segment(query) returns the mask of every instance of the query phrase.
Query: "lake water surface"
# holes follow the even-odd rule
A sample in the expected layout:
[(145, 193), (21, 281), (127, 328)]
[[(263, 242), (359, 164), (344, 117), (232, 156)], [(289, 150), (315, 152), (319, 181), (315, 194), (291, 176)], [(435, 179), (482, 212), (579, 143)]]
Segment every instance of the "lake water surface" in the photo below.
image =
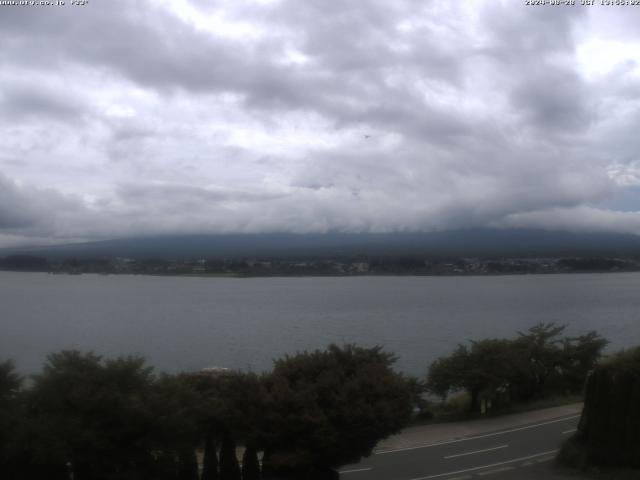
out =
[(610, 350), (640, 344), (640, 273), (442, 277), (379, 277), (229, 278), (162, 277), (118, 275), (59, 275), (0, 272), (0, 361), (13, 357), (21, 373), (37, 372), (48, 353), (69, 347), (109, 355), (142, 354), (158, 369), (172, 372), (199, 369), (210, 365), (262, 371), (270, 367), (272, 359), (299, 350), (325, 347), (332, 342), (352, 342), (364, 346), (382, 345), (399, 356), (397, 368), (410, 374), (423, 375), (432, 359), (449, 352), (459, 342), (493, 336), (510, 336), (540, 321), (552, 321), (568, 324), (568, 333), (576, 334), (595, 329), (611, 341)]

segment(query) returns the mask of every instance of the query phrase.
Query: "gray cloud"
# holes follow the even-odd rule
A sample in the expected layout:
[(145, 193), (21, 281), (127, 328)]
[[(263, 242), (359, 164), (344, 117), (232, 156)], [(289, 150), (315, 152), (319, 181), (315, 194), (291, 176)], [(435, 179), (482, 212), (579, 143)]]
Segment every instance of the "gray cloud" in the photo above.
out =
[[(254, 202), (270, 200), (282, 196), (275, 194), (271, 194), (267, 192), (252, 192), (222, 188), (211, 189), (195, 187), (188, 185), (175, 184), (153, 185), (130, 184), (119, 186), (118, 197), (126, 203), (147, 203), (151, 206), (165, 207), (169, 204), (179, 212), (191, 206), (197, 207), (207, 202)], [(181, 198), (185, 205), (175, 205)]]
[(511, 98), (513, 105), (523, 113), (526, 122), (535, 124), (541, 129), (549, 133), (573, 133), (577, 130), (587, 130), (596, 119), (588, 91), (577, 74), (571, 71), (559, 69), (545, 69), (532, 74), (513, 90)]
[(35, 82), (22, 82), (17, 84), (3, 86), (0, 99), (0, 107), (3, 116), (8, 122), (27, 121), (37, 119), (42, 117), (60, 120), (77, 120), (83, 113), (83, 108), (76, 100), (61, 92), (57, 92), (44, 85), (40, 85)]
[(33, 225), (36, 221), (35, 215), (31, 212), (24, 210), (24, 197), (19, 190), (16, 185), (5, 178), (0, 177), (0, 229), (5, 231), (20, 228), (24, 228)]
[(0, 232), (7, 234), (33, 236), (50, 236), (58, 234), (64, 235), (64, 228), (58, 230), (59, 224), (64, 222), (64, 218), (84, 211), (83, 205), (75, 199), (69, 196), (65, 196), (51, 189), (41, 189), (21, 186), (4, 176), (0, 175)]
[[(493, 225), (549, 227), (566, 228), (628, 231), (623, 222), (640, 210), (623, 192), (640, 184), (640, 162), (635, 125), (640, 117), (640, 40), (626, 15), (594, 8), (528, 9), (491, 1), (473, 3), (404, 1), (310, 1), (164, 2), (94, 1), (86, 8), (2, 8), (0, 26), (0, 130), (5, 140), (0, 148), (4, 177), (0, 177), (0, 235), (49, 239), (110, 237), (143, 233), (295, 231), (410, 231)], [(612, 42), (620, 48), (591, 55), (591, 42)], [(625, 197), (625, 216), (604, 206)]]

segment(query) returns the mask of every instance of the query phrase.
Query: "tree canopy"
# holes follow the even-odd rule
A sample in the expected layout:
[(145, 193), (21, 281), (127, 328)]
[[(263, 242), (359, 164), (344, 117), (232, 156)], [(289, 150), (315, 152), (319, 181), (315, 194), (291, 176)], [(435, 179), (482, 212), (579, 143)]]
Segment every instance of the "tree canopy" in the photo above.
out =
[(487, 399), (493, 402), (509, 403), (515, 401), (527, 401), (552, 393), (580, 393), (588, 373), (593, 369), (607, 342), (595, 331), (576, 337), (560, 337), (567, 327), (549, 323), (539, 323), (512, 339), (487, 339), (470, 342), (470, 346), (460, 345), (450, 355), (441, 357), (432, 363), (427, 374), (428, 389), (433, 393), (444, 397), (452, 392), (463, 390), (470, 394), (470, 411), (480, 412), (480, 399)]
[(585, 395), (585, 404), (576, 436), (572, 441), (583, 447), (588, 463), (611, 466), (640, 468), (640, 347), (619, 353), (598, 366), (588, 380)]
[(332, 345), (326, 350), (300, 353), (276, 361), (272, 373), (265, 378), (265, 386), (267, 393), (266, 427), (262, 440), (265, 450), (265, 461), (270, 468), (309, 471), (323, 467), (334, 467), (357, 461), (363, 456), (369, 455), (378, 441), (400, 430), (409, 420), (412, 409), (412, 391), (406, 379), (391, 369), (395, 359), (393, 355), (382, 351), (380, 347), (362, 348), (351, 345), (340, 346)]
[[(416, 387), (391, 369), (395, 357), (381, 349), (332, 345), (324, 351), (306, 352), (276, 360), (272, 372), (262, 375), (234, 371), (165, 375), (157, 375), (143, 358), (133, 356), (108, 359), (95, 354), (69, 350), (50, 355), (39, 375), (34, 376), (30, 387), (23, 390), (21, 380), (10, 361), (0, 364), (0, 476), (9, 480), (45, 478), (67, 480), (72, 473), (75, 480), (197, 480), (259, 478), (258, 450), (264, 452), (264, 465), (280, 472), (305, 472), (308, 478), (326, 469), (356, 460), (369, 453), (380, 439), (399, 430), (409, 419)], [(246, 446), (241, 470), (236, 455), (236, 445)], [(205, 448), (200, 476), (195, 450)]]
[(76, 480), (124, 478), (178, 478), (183, 464), (191, 459), (184, 452), (192, 452), (197, 444), (196, 397), (180, 380), (169, 376), (157, 377), (141, 357), (124, 357), (113, 359), (105, 359), (92, 353), (83, 353), (76, 351), (64, 351), (49, 356), (41, 374), (36, 376), (27, 397), (30, 426), (31, 456), (28, 462), (33, 466), (41, 465), (42, 469), (49, 468), (70, 469)]
[(7, 476), (11, 474), (16, 462), (15, 460), (19, 453), (20, 445), (24, 441), (20, 436), (20, 406), (19, 399), (22, 383), (22, 379), (15, 371), (14, 363), (10, 361), (0, 362), (0, 477)]

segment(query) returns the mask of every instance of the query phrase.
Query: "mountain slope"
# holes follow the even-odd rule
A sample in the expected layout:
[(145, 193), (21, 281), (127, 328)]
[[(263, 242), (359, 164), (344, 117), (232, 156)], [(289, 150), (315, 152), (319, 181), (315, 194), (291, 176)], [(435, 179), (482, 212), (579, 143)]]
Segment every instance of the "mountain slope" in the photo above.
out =
[(453, 231), (422, 233), (344, 234), (256, 234), (198, 235), (127, 238), (50, 247), (12, 248), (0, 250), (0, 255), (26, 254), (56, 258), (124, 257), (137, 258), (164, 258), (169, 259), (231, 257), (327, 257), (360, 255), (373, 256), (396, 256), (411, 255), (434, 256), (494, 256), (498, 257), (519, 256), (640, 256), (640, 236), (600, 233), (577, 233), (519, 229), (514, 230), (470, 229)]

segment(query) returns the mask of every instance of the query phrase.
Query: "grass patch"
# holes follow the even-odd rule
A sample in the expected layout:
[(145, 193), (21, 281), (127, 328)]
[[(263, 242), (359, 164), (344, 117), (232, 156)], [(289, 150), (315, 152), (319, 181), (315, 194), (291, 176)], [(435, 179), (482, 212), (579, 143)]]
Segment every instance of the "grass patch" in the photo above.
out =
[(485, 414), (473, 413), (469, 412), (470, 404), (470, 396), (466, 393), (459, 393), (442, 402), (429, 402), (424, 407), (414, 418), (410, 424), (414, 426), (450, 422), (463, 421), (484, 418), (489, 418), (512, 414), (521, 413), (555, 407), (574, 404), (583, 402), (583, 397), (581, 394), (552, 396), (526, 403), (517, 403), (490, 409)]
[(574, 394), (572, 395), (560, 395), (552, 396), (525, 403), (518, 403), (509, 405), (502, 408), (495, 412), (489, 411), (488, 416), (496, 414), (500, 415), (512, 413), (522, 413), (530, 411), (539, 410), (584, 402), (584, 396), (581, 394)]

